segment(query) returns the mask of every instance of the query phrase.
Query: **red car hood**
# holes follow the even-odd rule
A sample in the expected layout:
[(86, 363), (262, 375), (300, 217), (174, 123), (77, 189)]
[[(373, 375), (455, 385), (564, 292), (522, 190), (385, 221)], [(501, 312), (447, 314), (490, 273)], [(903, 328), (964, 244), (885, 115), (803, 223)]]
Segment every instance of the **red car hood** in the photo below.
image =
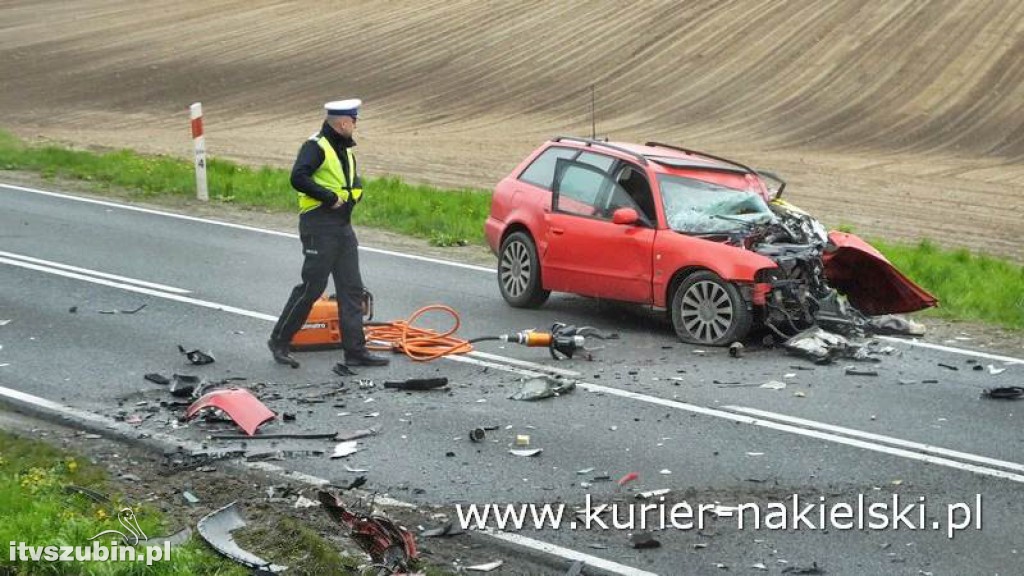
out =
[(829, 238), (836, 249), (823, 253), (823, 259), (827, 280), (834, 287), (847, 296), (855, 308), (868, 315), (907, 313), (935, 306), (938, 300), (899, 271), (877, 250), (855, 235), (834, 231), (829, 233)]

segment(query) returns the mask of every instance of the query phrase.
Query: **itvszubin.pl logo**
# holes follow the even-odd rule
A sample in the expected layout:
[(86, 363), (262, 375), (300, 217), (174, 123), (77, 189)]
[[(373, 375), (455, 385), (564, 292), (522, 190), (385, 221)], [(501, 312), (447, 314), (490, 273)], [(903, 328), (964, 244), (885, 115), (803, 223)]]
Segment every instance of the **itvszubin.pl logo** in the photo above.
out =
[[(156, 562), (170, 560), (170, 541), (164, 540), (162, 545), (146, 545), (141, 549), (135, 548), (142, 542), (148, 542), (148, 538), (139, 525), (134, 512), (130, 507), (125, 507), (118, 514), (118, 520), (125, 531), (113, 529), (103, 531), (90, 538), (91, 545), (85, 546), (55, 545), (35, 546), (20, 542), (10, 541), (9, 561), (36, 562), (83, 562), (87, 561), (110, 562), (144, 562), (148, 566)], [(101, 537), (110, 537), (109, 546), (102, 543)]]

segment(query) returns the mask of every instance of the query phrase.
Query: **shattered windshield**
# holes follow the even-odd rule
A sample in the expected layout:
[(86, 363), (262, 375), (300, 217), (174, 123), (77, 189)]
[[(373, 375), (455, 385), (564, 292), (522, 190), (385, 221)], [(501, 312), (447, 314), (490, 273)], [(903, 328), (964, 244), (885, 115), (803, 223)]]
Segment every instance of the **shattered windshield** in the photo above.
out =
[(736, 231), (753, 224), (764, 224), (773, 220), (773, 214), (758, 191), (737, 189), (706, 181), (679, 176), (662, 174), (658, 176), (664, 210), (668, 226), (675, 231), (694, 234)]

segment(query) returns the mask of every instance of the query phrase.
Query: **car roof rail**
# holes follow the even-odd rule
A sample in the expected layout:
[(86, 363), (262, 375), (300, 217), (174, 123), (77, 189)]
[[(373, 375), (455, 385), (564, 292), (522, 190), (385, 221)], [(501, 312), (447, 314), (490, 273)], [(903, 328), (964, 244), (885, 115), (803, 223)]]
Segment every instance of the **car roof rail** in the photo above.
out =
[(584, 138), (572, 136), (558, 136), (552, 139), (553, 142), (568, 141), (582, 143), (590, 147), (595, 146), (599, 146), (620, 152), (631, 156), (639, 160), (645, 167), (648, 163), (647, 157), (641, 154), (623, 147), (611, 144), (598, 140)]
[(699, 155), (732, 165), (740, 168), (752, 174), (758, 174), (758, 171), (750, 167), (735, 161), (704, 152), (685, 148), (674, 145), (650, 141), (645, 143), (645, 146), (652, 147), (658, 147), (667, 148), (689, 154)]

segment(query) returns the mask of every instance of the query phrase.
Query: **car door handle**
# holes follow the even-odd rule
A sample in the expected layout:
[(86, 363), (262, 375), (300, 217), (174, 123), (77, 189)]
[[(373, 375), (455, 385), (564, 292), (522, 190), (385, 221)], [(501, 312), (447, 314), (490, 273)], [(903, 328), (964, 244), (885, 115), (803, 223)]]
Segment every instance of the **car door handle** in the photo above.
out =
[(564, 234), (564, 229), (560, 228), (550, 228), (550, 230), (553, 234), (560, 235)]

